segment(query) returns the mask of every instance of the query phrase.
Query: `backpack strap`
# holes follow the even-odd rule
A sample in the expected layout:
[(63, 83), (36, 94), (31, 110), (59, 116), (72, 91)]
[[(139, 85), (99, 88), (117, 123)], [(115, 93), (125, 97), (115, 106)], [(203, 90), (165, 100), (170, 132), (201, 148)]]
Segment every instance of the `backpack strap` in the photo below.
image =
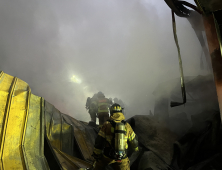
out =
[(111, 145), (108, 141), (109, 146), (113, 149), (111, 150), (114, 151), (115, 141), (115, 133), (114, 132), (116, 123), (115, 122), (115, 121), (109, 119), (106, 121), (110, 122), (111, 126), (112, 124), (111, 131), (112, 135), (113, 133), (113, 137), (111, 141)]
[(107, 121), (111, 123), (109, 124), (111, 124), (113, 128), (115, 128), (116, 122), (112, 120), (108, 119)]
[(121, 122), (125, 125), (127, 122), (123, 120)]
[[(126, 136), (126, 131), (119, 130), (115, 130), (116, 122), (112, 120), (108, 120), (106, 121), (110, 122), (111, 126), (112, 124), (111, 132), (114, 133), (115, 136), (115, 133), (124, 133)], [(125, 126), (126, 122), (127, 121), (122, 120), (121, 123), (123, 123)]]

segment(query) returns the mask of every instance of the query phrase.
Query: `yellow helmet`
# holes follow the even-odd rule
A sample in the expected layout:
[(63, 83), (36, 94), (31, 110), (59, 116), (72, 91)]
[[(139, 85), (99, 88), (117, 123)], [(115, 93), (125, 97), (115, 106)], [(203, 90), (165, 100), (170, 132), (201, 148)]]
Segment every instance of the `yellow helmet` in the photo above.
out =
[(125, 108), (122, 108), (119, 104), (115, 103), (110, 107), (110, 114), (112, 114), (118, 112), (123, 112), (121, 111)]

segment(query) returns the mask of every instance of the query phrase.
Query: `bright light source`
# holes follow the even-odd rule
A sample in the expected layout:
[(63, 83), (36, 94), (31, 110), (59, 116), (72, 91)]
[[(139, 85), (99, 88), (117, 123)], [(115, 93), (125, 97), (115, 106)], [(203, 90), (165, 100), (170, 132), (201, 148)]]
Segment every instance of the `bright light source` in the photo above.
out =
[(74, 75), (71, 77), (71, 80), (72, 82), (80, 84), (82, 81)]

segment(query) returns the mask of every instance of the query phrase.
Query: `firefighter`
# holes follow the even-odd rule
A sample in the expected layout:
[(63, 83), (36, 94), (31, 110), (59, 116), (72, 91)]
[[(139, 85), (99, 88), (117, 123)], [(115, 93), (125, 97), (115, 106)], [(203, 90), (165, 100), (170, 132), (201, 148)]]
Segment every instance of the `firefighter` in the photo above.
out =
[(86, 108), (88, 111), (90, 115), (91, 119), (91, 121), (95, 123), (96, 125), (96, 120), (97, 114), (96, 116), (98, 109), (97, 103), (98, 97), (97, 99), (97, 94), (93, 94), (95, 95), (91, 98), (89, 97), (88, 96), (86, 104)]
[(97, 113), (99, 120), (99, 127), (101, 128), (105, 121), (109, 119), (109, 107), (111, 103), (112, 102), (108, 99), (104, 97), (106, 96), (101, 92), (98, 92), (97, 95), (98, 98), (97, 103), (98, 109)]
[(95, 158), (94, 169), (92, 170), (101, 170), (105, 169), (106, 166), (110, 164), (115, 170), (130, 170), (130, 166), (128, 157), (127, 156), (128, 142), (130, 147), (133, 151), (138, 151), (138, 142), (136, 134), (134, 132), (131, 127), (128, 123), (124, 121), (125, 117), (122, 113), (122, 109), (120, 105), (115, 103), (111, 106), (110, 111), (111, 115), (109, 120), (105, 122), (100, 130), (96, 139), (95, 142), (93, 154), (92, 156)]

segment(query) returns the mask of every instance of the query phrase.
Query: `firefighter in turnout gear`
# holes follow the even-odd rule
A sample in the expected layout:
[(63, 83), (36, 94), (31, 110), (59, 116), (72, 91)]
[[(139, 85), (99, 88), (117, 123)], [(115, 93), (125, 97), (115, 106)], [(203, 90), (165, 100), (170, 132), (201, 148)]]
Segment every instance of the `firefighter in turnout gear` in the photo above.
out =
[(97, 113), (99, 120), (99, 127), (103, 127), (101, 126), (105, 123), (104, 122), (109, 119), (109, 107), (111, 103), (112, 102), (108, 99), (104, 97), (106, 96), (101, 92), (98, 92), (97, 95), (98, 98), (97, 103), (98, 109)]
[(88, 111), (90, 115), (91, 119), (91, 121), (96, 123), (96, 119), (97, 115), (96, 116), (98, 109), (97, 103), (98, 97), (97, 99), (97, 94), (94, 94), (94, 96), (92, 98), (88, 97), (86, 103), (86, 108)]
[(134, 132), (131, 127), (128, 123), (124, 121), (125, 117), (122, 113), (122, 109), (120, 105), (115, 103), (111, 106), (110, 111), (110, 119), (109, 119), (105, 122), (100, 130), (96, 139), (95, 142), (93, 154), (92, 156), (95, 158), (94, 169), (92, 170), (104, 170), (107, 165), (111, 165), (115, 170), (130, 170), (130, 165), (129, 160), (127, 156), (128, 142), (130, 148), (135, 151), (138, 151), (138, 142), (136, 134)]

